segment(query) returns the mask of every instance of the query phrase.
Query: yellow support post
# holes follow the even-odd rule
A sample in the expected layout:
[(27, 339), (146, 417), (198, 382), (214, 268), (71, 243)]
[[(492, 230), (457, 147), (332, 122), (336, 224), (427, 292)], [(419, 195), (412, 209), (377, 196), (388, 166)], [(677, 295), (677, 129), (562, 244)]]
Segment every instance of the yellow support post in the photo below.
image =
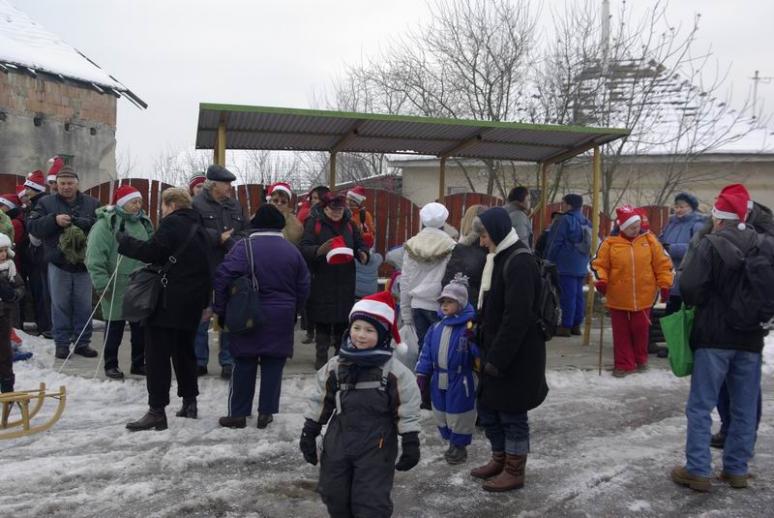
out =
[(547, 176), (549, 164), (547, 163), (541, 163), (541, 207), (539, 215), (539, 227), (541, 230), (541, 233), (546, 227), (545, 217), (548, 198), (548, 183)]
[(216, 137), (214, 152), (214, 163), (221, 166), (225, 166), (226, 135), (226, 128), (225, 121), (221, 121), (219, 124)]
[(439, 191), (438, 202), (443, 203), (445, 196), (445, 182), (446, 156), (440, 158), (439, 181)]
[[(592, 194), (592, 244), (590, 252), (591, 259), (595, 256), (600, 224), (600, 196), (602, 173), (602, 158), (599, 146), (593, 147), (593, 171)], [(586, 301), (586, 316), (583, 337), (583, 345), (587, 347), (590, 343), (590, 338), (593, 314), (594, 300), (594, 281), (593, 276), (590, 276)]]
[(336, 185), (336, 162), (337, 152), (330, 152), (330, 159), (329, 182), (329, 189), (334, 192)]

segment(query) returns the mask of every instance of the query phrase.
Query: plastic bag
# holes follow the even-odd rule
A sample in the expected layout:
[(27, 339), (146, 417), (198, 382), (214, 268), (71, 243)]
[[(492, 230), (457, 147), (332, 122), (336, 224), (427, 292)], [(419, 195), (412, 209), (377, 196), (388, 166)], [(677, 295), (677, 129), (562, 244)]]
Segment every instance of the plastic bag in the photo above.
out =
[(669, 360), (672, 371), (677, 377), (683, 377), (691, 374), (693, 365), (693, 355), (690, 346), (690, 337), (693, 325), (694, 317), (694, 309), (687, 309), (684, 304), (679, 311), (661, 318), (660, 323), (664, 337), (667, 343)]
[(401, 343), (396, 347), (395, 354), (396, 358), (413, 372), (414, 372), (419, 353), (418, 338), (415, 330), (412, 325), (404, 325), (398, 330), (401, 337)]

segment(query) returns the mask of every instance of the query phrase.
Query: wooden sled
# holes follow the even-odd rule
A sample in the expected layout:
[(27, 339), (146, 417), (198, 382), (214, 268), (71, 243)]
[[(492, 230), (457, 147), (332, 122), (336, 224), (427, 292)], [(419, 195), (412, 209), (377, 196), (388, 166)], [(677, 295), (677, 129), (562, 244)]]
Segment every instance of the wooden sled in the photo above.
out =
[[(63, 413), (66, 402), (66, 392), (65, 387), (61, 386), (58, 392), (47, 392), (45, 384), (41, 383), (39, 389), (12, 392), (0, 394), (0, 440), (17, 438), (45, 431), (52, 427), (59, 419)], [(52, 416), (46, 421), (40, 424), (32, 424), (32, 420), (38, 413), (42, 407), (46, 398), (58, 399), (58, 407)], [(16, 405), (20, 408), (21, 418), (14, 420), (9, 420), (11, 412)]]

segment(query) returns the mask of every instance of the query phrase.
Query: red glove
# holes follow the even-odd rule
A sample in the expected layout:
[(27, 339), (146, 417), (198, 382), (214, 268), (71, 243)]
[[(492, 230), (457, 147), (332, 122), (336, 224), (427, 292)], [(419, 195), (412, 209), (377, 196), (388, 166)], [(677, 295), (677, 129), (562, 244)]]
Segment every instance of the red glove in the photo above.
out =
[(670, 288), (661, 288), (660, 293), (660, 299), (662, 303), (664, 303), (668, 302), (670, 295)]
[(606, 294), (607, 288), (608, 285), (606, 281), (598, 281), (594, 283), (596, 290), (603, 296), (607, 295)]

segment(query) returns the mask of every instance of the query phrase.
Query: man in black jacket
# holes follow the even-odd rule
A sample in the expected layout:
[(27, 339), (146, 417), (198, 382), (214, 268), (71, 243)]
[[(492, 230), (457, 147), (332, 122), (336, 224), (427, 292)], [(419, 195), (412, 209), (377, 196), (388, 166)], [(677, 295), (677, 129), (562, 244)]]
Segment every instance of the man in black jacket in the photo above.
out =
[(723, 188), (712, 211), (713, 230), (702, 238), (695, 250), (682, 265), (680, 288), (685, 303), (696, 308), (690, 343), (694, 356), (690, 395), (686, 407), (687, 420), (686, 463), (673, 469), (672, 480), (697, 491), (709, 491), (711, 487), (711, 413), (717, 402), (721, 385), (727, 384), (733, 418), (730, 424), (723, 454), (723, 468), (721, 479), (728, 481), (733, 488), (747, 487), (748, 462), (752, 455), (755, 442), (756, 409), (761, 373), (761, 355), (766, 331), (758, 325), (742, 326), (739, 317), (732, 317), (739, 292), (737, 288), (750, 278), (745, 265), (753, 256), (764, 257), (771, 264), (774, 260), (774, 241), (769, 237), (759, 238), (755, 230), (744, 223), (748, 214), (750, 197), (744, 185), (736, 184)]
[[(212, 249), (211, 263), (215, 269), (223, 260), (226, 254), (239, 239), (245, 236), (249, 226), (242, 207), (237, 200), (232, 197), (232, 182), (237, 179), (227, 168), (217, 165), (211, 165), (207, 170), (203, 189), (193, 199), (191, 207), (202, 216), (202, 224), (210, 236), (213, 242), (220, 243), (219, 247)], [(211, 308), (207, 307), (204, 312), (196, 335), (195, 346), (199, 375), (206, 374), (209, 357), (208, 332)], [(233, 367), (233, 359), (229, 353), (228, 333), (220, 332), (220, 343), (219, 362), (222, 368), (221, 377), (230, 380)]]
[[(28, 246), (23, 255), (23, 273), (29, 284), (30, 294), (33, 300), (35, 308), (35, 320), (38, 333), (49, 339), (53, 338), (51, 331), (51, 307), (50, 294), (48, 286), (48, 274), (47, 265), (44, 259), (44, 253), (42, 241), (36, 236), (30, 234)], [(30, 221), (32, 213), (42, 199), (46, 197), (46, 180), (42, 172), (38, 170), (29, 174), (24, 184), (24, 191), (20, 194), (20, 198), (26, 196), (29, 201), (25, 207), (25, 224)]]
[(63, 359), (69, 356), (70, 343), (75, 342), (74, 352), (85, 357), (97, 357), (97, 352), (90, 347), (92, 328), (90, 316), (92, 308), (92, 284), (84, 263), (85, 256), (86, 236), (96, 220), (95, 211), (99, 206), (99, 201), (78, 191), (78, 175), (70, 166), (64, 166), (57, 174), (57, 193), (46, 196), (40, 200), (30, 215), (28, 226), (30, 234), (42, 240), (44, 249), (44, 260), (48, 265), (48, 277), (51, 299), (53, 331), (57, 358)]

